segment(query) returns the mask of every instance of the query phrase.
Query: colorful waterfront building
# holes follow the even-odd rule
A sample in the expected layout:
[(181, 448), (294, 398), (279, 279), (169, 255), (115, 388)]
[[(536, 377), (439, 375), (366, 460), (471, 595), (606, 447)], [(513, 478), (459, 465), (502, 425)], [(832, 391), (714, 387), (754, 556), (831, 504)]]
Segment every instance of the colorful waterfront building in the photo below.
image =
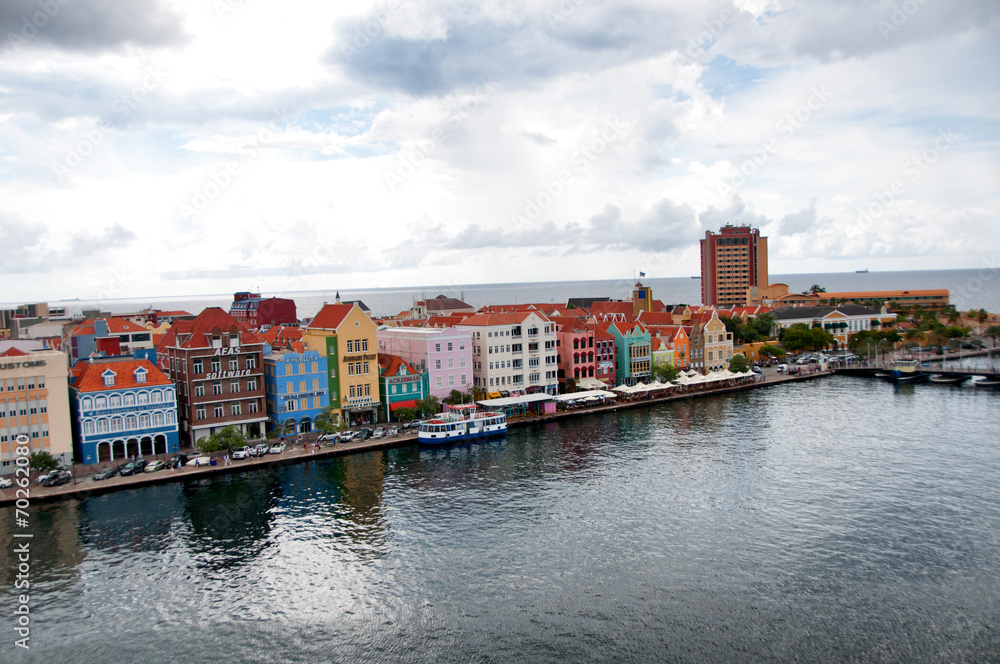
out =
[(712, 310), (710, 318), (703, 325), (704, 341), (705, 373), (727, 369), (733, 356), (734, 346), (732, 333), (727, 331), (725, 324), (719, 319), (717, 311)]
[(399, 356), (418, 372), (425, 374), (429, 394), (441, 398), (448, 396), (452, 390), (467, 391), (473, 383), (473, 364), (472, 331), (452, 327), (438, 328), (428, 327), (383, 327), (377, 330), (378, 352)]
[(314, 430), (316, 417), (329, 406), (329, 386), (328, 357), (315, 350), (304, 350), (300, 344), (294, 344), (302, 350), (290, 349), (273, 350), (264, 356), (264, 380), (267, 409), (272, 424), (287, 433), (306, 433)]
[(489, 314), (474, 314), (455, 327), (471, 332), (473, 351), (473, 382), (477, 392), (486, 394), (495, 398), (505, 392), (509, 395), (540, 392), (558, 394), (558, 354), (556, 328), (549, 318), (540, 313), (531, 311), (521, 311), (509, 313)]
[(595, 384), (598, 380), (595, 341), (595, 326), (579, 318), (559, 316), (551, 319), (557, 328), (557, 348), (559, 349), (558, 360), (559, 371), (558, 375), (561, 391), (565, 392), (567, 379), (572, 379), (576, 385), (582, 388)]
[(891, 329), (896, 325), (897, 314), (889, 312), (884, 306), (878, 309), (852, 304), (845, 304), (836, 306), (796, 307), (777, 309), (769, 312), (775, 319), (778, 330), (786, 328), (797, 323), (805, 324), (809, 327), (821, 327), (831, 333), (838, 345), (847, 345), (851, 336), (861, 331)]
[(768, 285), (768, 261), (767, 238), (761, 236), (758, 229), (727, 224), (717, 233), (706, 231), (705, 238), (700, 241), (701, 253), (701, 273), (702, 303), (707, 306), (747, 306), (748, 288)]
[(264, 400), (263, 352), (265, 344), (261, 338), (220, 308), (211, 306), (192, 320), (176, 320), (157, 347), (158, 366), (176, 385), (181, 438), (187, 446), (193, 446), (201, 439), (230, 426), (236, 427), (248, 438), (261, 438), (267, 417)]
[(74, 426), (77, 443), (77, 461), (87, 464), (126, 459), (132, 456), (170, 455), (179, 451), (179, 431), (177, 417), (177, 402), (175, 386), (167, 376), (148, 360), (123, 357), (103, 357), (80, 361), (73, 367), (69, 385)]
[(617, 378), (617, 367), (615, 339), (603, 326), (593, 323), (587, 323), (594, 330), (595, 348), (595, 379), (607, 387), (615, 387)]
[(400, 408), (415, 408), (418, 402), (427, 397), (426, 380), (427, 374), (422, 373), (399, 356), (386, 353), (379, 352), (380, 384), (381, 418), (388, 422), (395, 421), (394, 412)]
[(327, 357), (329, 382), (329, 404), (349, 426), (377, 422), (379, 414), (379, 374), (377, 344), (377, 326), (356, 302), (350, 304), (337, 302), (333, 304), (325, 304), (303, 331), (302, 339), (308, 349), (317, 351)]
[[(94, 355), (131, 355), (138, 350), (152, 350), (154, 346), (151, 331), (125, 318), (110, 317), (84, 321), (68, 332), (68, 344), (70, 365)], [(155, 362), (155, 354), (151, 357)]]
[(604, 330), (614, 338), (617, 355), (616, 359), (617, 369), (616, 384), (632, 385), (649, 380), (651, 376), (651, 352), (650, 348), (651, 336), (647, 328), (639, 322), (610, 322), (605, 325)]
[[(27, 447), (30, 453), (47, 452), (61, 464), (68, 465), (73, 462), (73, 440), (69, 405), (67, 359), (66, 353), (53, 350), (22, 350), (12, 347), (0, 354), (0, 476), (14, 473), (17, 447)], [(18, 443), (18, 436), (24, 436), (21, 440), (26, 442)]]
[(277, 325), (296, 325), (298, 322), (294, 300), (274, 297), (262, 298), (260, 293), (244, 292), (236, 292), (229, 312), (232, 317), (252, 329), (257, 330)]

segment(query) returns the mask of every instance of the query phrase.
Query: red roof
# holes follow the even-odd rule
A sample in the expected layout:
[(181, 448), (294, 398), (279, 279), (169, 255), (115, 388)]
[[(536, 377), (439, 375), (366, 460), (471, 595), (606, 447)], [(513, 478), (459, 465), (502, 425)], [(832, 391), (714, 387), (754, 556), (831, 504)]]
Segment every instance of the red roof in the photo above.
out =
[(355, 304), (334, 303), (336, 304), (325, 304), (312, 320), (308, 327), (313, 329), (337, 330), (341, 324), (353, 308)]
[(641, 311), (639, 317), (639, 321), (646, 325), (673, 325), (673, 318), (671, 312), (653, 312)]
[[(72, 367), (70, 378), (70, 385), (81, 392), (89, 392), (108, 391), (150, 386), (168, 385), (172, 384), (163, 372), (146, 359), (117, 359), (110, 361), (98, 361), (82, 360)], [(109, 370), (115, 373), (114, 384), (109, 386), (104, 385), (104, 374)], [(146, 381), (141, 383), (136, 381), (135, 372), (139, 368), (146, 369)]]
[(238, 333), (241, 345), (263, 344), (263, 340), (255, 333), (220, 308), (212, 307), (204, 310), (194, 320), (179, 320), (175, 322), (164, 336), (157, 348), (162, 349), (175, 346), (188, 349), (212, 347), (212, 335)]
[(297, 327), (275, 326), (258, 335), (271, 345), (283, 345), (292, 342), (301, 341), (302, 337), (302, 330)]
[(467, 318), (461, 322), (462, 325), (477, 326), (487, 326), (510, 325), (524, 322), (527, 318), (533, 314), (538, 316), (544, 321), (549, 321), (548, 317), (540, 311), (532, 310), (528, 311), (519, 311), (507, 313), (499, 313), (491, 314), (477, 313)]
[(109, 333), (114, 335), (139, 332), (149, 332), (146, 328), (140, 326), (128, 320), (113, 317), (102, 319), (93, 319), (85, 321), (77, 326), (70, 332), (70, 336), (83, 335), (92, 335), (96, 334), (95, 325), (95, 320), (104, 320), (107, 324)]
[(381, 375), (392, 376), (399, 375), (400, 367), (405, 367), (408, 375), (419, 375), (418, 371), (399, 356), (393, 354), (383, 353), (378, 353), (378, 361)]
[(2, 353), (0, 353), (0, 357), (10, 357), (25, 356), (30, 354), (15, 347), (11, 347)]

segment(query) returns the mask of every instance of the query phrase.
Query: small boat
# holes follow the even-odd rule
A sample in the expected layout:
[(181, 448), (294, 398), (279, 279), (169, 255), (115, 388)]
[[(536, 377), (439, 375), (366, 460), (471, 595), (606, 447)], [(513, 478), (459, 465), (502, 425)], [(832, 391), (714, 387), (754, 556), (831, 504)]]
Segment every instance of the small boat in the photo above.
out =
[(939, 374), (930, 375), (929, 382), (937, 384), (952, 385), (959, 385), (970, 378), (970, 376), (951, 376)]
[(875, 377), (881, 379), (887, 379), (892, 377), (892, 374), (890, 372), (880, 371), (874, 374)]
[(701, 276), (691, 276), (691, 279), (701, 279)]
[(861, 270), (856, 270), (856, 273), (861, 274), (865, 274), (869, 272), (869, 270), (868, 269), (865, 269)]
[(1000, 387), (1000, 379), (996, 379), (983, 377), (976, 377), (978, 378), (973, 380), (973, 385), (978, 388), (982, 388), (995, 389)]
[(507, 428), (506, 416), (502, 413), (482, 410), (476, 405), (447, 405), (448, 410), (421, 423), (418, 432), (418, 443), (425, 445), (445, 445), (479, 439), (505, 435)]

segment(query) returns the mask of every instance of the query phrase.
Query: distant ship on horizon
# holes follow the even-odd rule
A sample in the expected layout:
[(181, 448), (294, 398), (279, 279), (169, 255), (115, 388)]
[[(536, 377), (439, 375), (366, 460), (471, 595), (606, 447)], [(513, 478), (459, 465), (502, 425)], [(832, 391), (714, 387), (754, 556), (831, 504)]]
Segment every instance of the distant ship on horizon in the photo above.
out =
[(868, 269), (865, 269), (861, 270), (856, 270), (856, 273), (860, 274), (864, 273), (868, 273), (869, 271)]

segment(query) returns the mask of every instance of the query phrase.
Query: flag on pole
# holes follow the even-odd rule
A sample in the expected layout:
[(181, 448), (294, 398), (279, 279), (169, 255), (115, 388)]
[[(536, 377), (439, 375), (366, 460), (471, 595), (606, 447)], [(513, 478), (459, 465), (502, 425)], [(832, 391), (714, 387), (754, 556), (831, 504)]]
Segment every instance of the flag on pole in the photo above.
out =
[(641, 271), (638, 273), (640, 278), (645, 276), (645, 273)]

